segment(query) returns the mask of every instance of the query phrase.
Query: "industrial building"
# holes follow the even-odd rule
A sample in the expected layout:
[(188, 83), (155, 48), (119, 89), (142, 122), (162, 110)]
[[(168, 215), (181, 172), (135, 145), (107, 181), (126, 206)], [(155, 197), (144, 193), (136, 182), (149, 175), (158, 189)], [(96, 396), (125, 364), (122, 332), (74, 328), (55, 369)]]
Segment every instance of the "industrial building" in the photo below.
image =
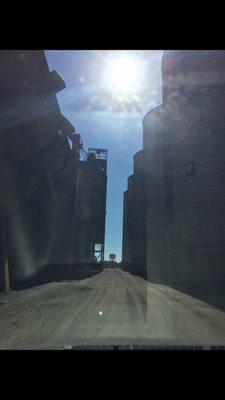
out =
[[(189, 290), (198, 295), (203, 294), (212, 299), (218, 297), (224, 298), (225, 288), (225, 170), (225, 118), (223, 105), (225, 98), (225, 50), (202, 51), (174, 51), (164, 51), (162, 62), (163, 104), (147, 113), (143, 121), (143, 156), (145, 215), (146, 260), (148, 280), (168, 284), (185, 290)], [(136, 215), (131, 214), (132, 222), (128, 221), (127, 206), (129, 187), (125, 199), (124, 225), (135, 223)], [(133, 248), (124, 247), (123, 260), (132, 259)]]
[[(74, 133), (75, 129), (69, 121), (61, 114), (55, 94), (65, 88), (65, 84), (56, 71), (49, 71), (45, 56), (44, 51), (28, 50), (24, 51), (14, 50), (0, 51), (0, 90), (1, 96), (0, 111), (0, 175), (1, 185), (0, 208), (0, 291), (6, 291), (11, 288), (16, 290), (59, 278), (65, 276), (71, 277), (71, 268), (76, 260), (77, 244), (79, 240), (79, 228), (82, 224), (82, 217), (77, 218), (77, 210), (80, 206), (78, 196), (78, 185), (80, 166), (80, 136)], [(101, 222), (98, 232), (89, 241), (104, 245), (105, 202), (101, 210)], [(100, 177), (96, 159), (92, 162), (90, 153), (83, 170), (89, 170), (88, 165), (93, 164), (92, 174), (96, 179), (98, 185)], [(84, 207), (93, 197), (94, 193), (91, 189), (82, 200)], [(106, 186), (95, 186), (100, 190), (104, 189), (103, 199), (106, 194)], [(89, 174), (85, 172), (84, 185), (88, 186), (85, 180)], [(91, 207), (95, 208), (96, 203), (92, 202)], [(104, 253), (104, 246), (101, 251), (101, 258)]]
[(80, 160), (79, 165), (77, 187), (77, 194), (76, 221), (78, 228), (79, 234), (76, 241), (75, 248), (75, 264), (79, 269), (81, 265), (88, 264), (93, 264), (100, 263), (103, 267), (104, 255), (105, 233), (106, 205), (107, 177), (107, 150), (99, 148), (89, 148), (84, 160)]

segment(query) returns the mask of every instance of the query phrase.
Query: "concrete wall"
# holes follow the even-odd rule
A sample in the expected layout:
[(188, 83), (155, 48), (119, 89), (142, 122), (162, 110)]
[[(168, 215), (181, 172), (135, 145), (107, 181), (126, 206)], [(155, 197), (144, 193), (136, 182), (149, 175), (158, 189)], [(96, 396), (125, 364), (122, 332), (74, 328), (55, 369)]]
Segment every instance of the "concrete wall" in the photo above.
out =
[(74, 130), (71, 124), (61, 115), (55, 93), (64, 88), (65, 84), (55, 72), (49, 72), (43, 51), (0, 51), (0, 89), (1, 93), (0, 146), (0, 171), (1, 187), (4, 193), (4, 218), (4, 237), (7, 244), (5, 249), (9, 264), (10, 283), (11, 287), (17, 289), (41, 282), (43, 278), (54, 279), (56, 269), (71, 262), (73, 255), (74, 229), (72, 216), (74, 208), (75, 188), (75, 178), (73, 160), (67, 138)]
[(127, 191), (124, 192), (123, 203), (123, 228), (122, 247), (122, 262), (123, 264), (127, 264), (129, 261), (129, 254), (128, 235), (128, 220), (127, 215), (128, 207), (128, 203), (127, 199), (128, 195)]
[[(129, 271), (134, 273), (133, 262), (138, 253), (145, 255), (144, 247), (141, 251), (138, 227), (145, 226), (147, 279), (153, 282), (158, 282), (171, 285), (209, 300), (225, 302), (225, 178), (225, 119), (224, 112), (225, 90), (225, 51), (165, 51), (162, 62), (163, 90), (163, 104), (150, 111), (143, 120), (143, 175), (138, 174), (137, 170), (142, 152), (138, 153), (134, 158), (134, 175), (128, 179), (128, 189), (124, 196), (123, 260), (130, 263)], [(137, 206), (141, 204), (144, 211), (144, 224), (137, 223), (142, 219)], [(141, 200), (140, 194), (144, 196)]]
[(183, 288), (187, 288), (197, 293), (205, 293), (212, 298), (219, 295), (223, 297), (225, 292), (225, 209), (224, 205), (225, 195), (225, 164), (224, 160), (225, 148), (225, 118), (224, 114), (225, 86), (225, 51), (167, 51), (164, 55), (162, 64), (163, 82), (163, 105), (149, 112), (143, 121), (144, 153), (146, 223), (148, 276), (150, 280), (165, 282)]
[(132, 216), (133, 228), (132, 251), (132, 263), (134, 266), (134, 273), (143, 277), (146, 277), (146, 248), (145, 225), (145, 196), (144, 183), (143, 160), (143, 151), (141, 150), (134, 155), (134, 164), (133, 185)]
[(147, 275), (146, 264), (145, 228), (145, 205), (144, 186), (143, 163), (143, 150), (134, 155), (134, 174), (128, 178), (127, 190), (124, 194), (124, 210), (123, 233), (123, 243), (122, 264), (124, 269), (134, 274), (144, 277)]
[(170, 173), (171, 169), (170, 144), (167, 127), (167, 111), (165, 107), (161, 106), (148, 113), (143, 122), (144, 167), (145, 181), (145, 208), (146, 230), (146, 245), (147, 263), (148, 279), (157, 282), (168, 279), (170, 250), (171, 218), (171, 184)]

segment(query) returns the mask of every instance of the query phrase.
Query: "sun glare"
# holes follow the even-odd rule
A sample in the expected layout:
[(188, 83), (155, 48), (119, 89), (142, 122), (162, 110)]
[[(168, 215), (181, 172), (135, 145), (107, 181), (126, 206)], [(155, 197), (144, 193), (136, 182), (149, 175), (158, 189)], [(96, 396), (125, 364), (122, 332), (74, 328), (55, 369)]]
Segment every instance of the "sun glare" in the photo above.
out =
[(106, 77), (106, 82), (108, 87), (113, 91), (115, 95), (125, 95), (132, 94), (136, 91), (138, 82), (140, 79), (138, 68), (138, 63), (136, 59), (131, 56), (115, 56), (110, 59), (107, 66)]
[(111, 69), (111, 78), (113, 85), (114, 86), (116, 90), (124, 92), (130, 92), (134, 88), (137, 78), (137, 69), (134, 60), (128, 57), (121, 57), (123, 58), (117, 60), (112, 64)]

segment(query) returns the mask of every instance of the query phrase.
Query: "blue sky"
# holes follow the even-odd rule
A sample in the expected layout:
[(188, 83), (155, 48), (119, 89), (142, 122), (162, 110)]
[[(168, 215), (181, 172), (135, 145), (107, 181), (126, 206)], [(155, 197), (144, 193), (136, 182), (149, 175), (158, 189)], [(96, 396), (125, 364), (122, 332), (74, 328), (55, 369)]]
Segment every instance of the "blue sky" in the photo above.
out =
[[(118, 51), (58, 50), (47, 50), (45, 52), (50, 70), (55, 69), (65, 82), (67, 88), (60, 92), (57, 96), (61, 111), (75, 127), (77, 132), (82, 135), (85, 150), (89, 147), (99, 147), (108, 149), (108, 171), (107, 206), (105, 249), (105, 259), (108, 259), (109, 253), (116, 253), (117, 261), (121, 261), (122, 241), (122, 227), (123, 193), (126, 189), (127, 177), (133, 173), (133, 155), (142, 148), (142, 121), (145, 114), (151, 109), (161, 103), (161, 61), (162, 51), (127, 51), (126, 55), (130, 55), (139, 62), (138, 79), (140, 75), (141, 88), (138, 93), (140, 97), (133, 97), (132, 93), (125, 102), (117, 100), (117, 93), (107, 92), (107, 85), (103, 79), (103, 74), (110, 81), (107, 74), (108, 65), (106, 61), (110, 59), (112, 54), (117, 57), (123, 56), (125, 52)], [(124, 112), (119, 108), (123, 106)]]

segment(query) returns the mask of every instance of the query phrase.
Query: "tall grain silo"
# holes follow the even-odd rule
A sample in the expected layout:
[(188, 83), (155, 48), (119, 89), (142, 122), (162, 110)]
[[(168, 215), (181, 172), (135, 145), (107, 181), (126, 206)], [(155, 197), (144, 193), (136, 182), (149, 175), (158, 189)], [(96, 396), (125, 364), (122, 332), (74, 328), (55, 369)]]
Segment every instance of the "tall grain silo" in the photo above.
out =
[(145, 231), (145, 207), (144, 184), (143, 161), (143, 150), (137, 152), (134, 156), (133, 192), (132, 201), (132, 219), (133, 235), (132, 256), (133, 272), (139, 276), (146, 277), (146, 254)]
[(127, 230), (128, 250), (128, 258), (129, 268), (129, 272), (133, 272), (132, 260), (132, 256), (133, 236), (133, 175), (132, 175), (128, 177), (127, 182)]
[(224, 113), (225, 87), (225, 51), (165, 51), (162, 62), (163, 88), (163, 105), (152, 111), (146, 116), (143, 123), (144, 129), (144, 154), (146, 178), (146, 193), (147, 243), (148, 265), (149, 271), (157, 270), (159, 276), (164, 282), (166, 270), (167, 281), (192, 290), (196, 293), (206, 293), (210, 296), (222, 295), (225, 288), (225, 183), (225, 117)]
[[(224, 111), (225, 89), (225, 51), (212, 51), (187, 51), (165, 52), (162, 64), (164, 95), (164, 101), (171, 105), (170, 115), (171, 119), (172, 155), (173, 168), (172, 172), (173, 188), (173, 246), (177, 261), (177, 267), (180, 271), (180, 278), (184, 285), (189, 287), (197, 292), (205, 292), (214, 296), (225, 288), (225, 159), (225, 115)], [(171, 84), (168, 90), (168, 80)]]
[(124, 193), (123, 200), (123, 224), (122, 243), (122, 262), (123, 268), (124, 270), (126, 265), (127, 265), (129, 258), (129, 254), (128, 235), (128, 219), (127, 215), (128, 207), (127, 200), (128, 194), (127, 189)]
[(74, 132), (74, 128), (65, 117), (61, 114), (55, 94), (65, 88), (65, 83), (55, 71), (49, 71), (44, 51), (40, 50), (0, 50), (0, 91), (1, 95), (0, 114), (0, 181), (1, 185), (0, 208), (0, 229), (1, 233), (0, 248), (0, 267), (8, 262), (10, 287), (14, 289), (24, 288), (48, 280), (54, 280), (62, 269), (71, 265), (73, 258), (73, 247), (76, 234), (73, 221), (75, 192), (76, 188), (76, 169), (68, 141), (68, 137)]
[(123, 250), (122, 254), (123, 268), (136, 275), (146, 278), (147, 274), (146, 269), (146, 253), (145, 230), (145, 205), (144, 184), (143, 161), (143, 149), (134, 155), (134, 173), (127, 179), (127, 191), (124, 192), (123, 217)]
[(148, 113), (143, 120), (143, 155), (144, 165), (145, 187), (145, 218), (146, 240), (146, 251), (147, 273), (148, 280), (156, 282), (164, 282), (168, 280), (169, 266), (169, 261), (171, 250), (170, 242), (171, 234), (171, 177), (170, 136), (168, 135), (167, 122), (167, 108), (163, 106), (159, 106)]

